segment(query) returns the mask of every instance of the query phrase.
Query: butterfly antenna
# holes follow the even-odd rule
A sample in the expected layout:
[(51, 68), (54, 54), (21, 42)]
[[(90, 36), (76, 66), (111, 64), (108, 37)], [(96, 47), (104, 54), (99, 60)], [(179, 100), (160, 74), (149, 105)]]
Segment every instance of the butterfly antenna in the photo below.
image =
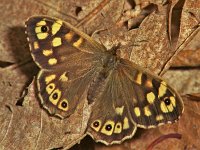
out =
[[(109, 38), (110, 36), (111, 42), (110, 44), (112, 48), (114, 44), (114, 40), (111, 32), (110, 31), (109, 27), (107, 26), (106, 25), (104, 31), (107, 31)], [(105, 18), (106, 18), (104, 14), (102, 12), (101, 15)]]

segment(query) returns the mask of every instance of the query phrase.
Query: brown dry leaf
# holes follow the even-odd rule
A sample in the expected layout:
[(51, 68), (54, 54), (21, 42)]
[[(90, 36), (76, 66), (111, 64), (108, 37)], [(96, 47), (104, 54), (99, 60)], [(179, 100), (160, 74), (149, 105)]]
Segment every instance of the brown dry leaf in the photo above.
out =
[(176, 58), (177, 59), (174, 59), (172, 66), (173, 67), (199, 67), (200, 65), (200, 49), (196, 49), (198, 50), (184, 50), (179, 53)]
[(200, 46), (199, 42), (200, 36), (200, 31), (194, 38), (185, 48), (182, 52), (181, 50), (180, 52), (177, 56), (173, 61), (172, 67), (199, 67), (200, 65)]
[[(194, 28), (198, 23), (194, 19), (188, 12), (193, 12), (195, 16), (198, 16), (199, 8), (199, 2), (192, 2), (188, 0), (186, 1), (172, 1), (170, 12), (172, 14), (177, 11), (177, 14), (172, 17), (167, 15), (167, 10), (169, 10), (169, 5), (165, 4), (163, 5), (158, 5), (158, 10), (152, 14), (147, 17), (142, 23), (137, 31), (137, 36), (135, 37), (133, 43), (137, 45), (133, 47), (130, 55), (130, 59), (137, 64), (146, 68), (158, 74), (165, 72), (169, 68), (171, 61), (175, 56), (185, 45), (185, 43), (189, 42), (195, 34), (197, 34), (200, 28)], [(172, 28), (174, 32), (170, 33), (167, 27)], [(172, 20), (172, 23), (170, 26), (168, 23), (168, 18)], [(176, 22), (180, 17), (180, 22)], [(177, 7), (177, 3), (182, 3), (180, 4)], [(178, 11), (182, 10), (182, 13), (178, 12)], [(168, 31), (170, 36), (168, 38)], [(171, 39), (171, 45), (169, 40), (169, 39)], [(180, 28), (178, 25), (180, 23)], [(181, 29), (179, 33), (179, 28)], [(184, 45), (182, 44), (184, 40)], [(173, 23), (176, 23), (175, 26)]]
[[(65, 120), (61, 120), (54, 117), (50, 117), (39, 105), (35, 91), (34, 81), (28, 89), (28, 94), (24, 99), (20, 98), (23, 90), (31, 81), (38, 71), (36, 65), (31, 61), (30, 53), (27, 44), (23, 25), (26, 19), (33, 15), (45, 15), (57, 17), (76, 25), (80, 22), (102, 2), (102, 0), (97, 0), (93, 1), (89, 0), (72, 0), (64, 1), (60, 0), (56, 1), (51, 0), (47, 1), (39, 0), (33, 0), (29, 1), (23, 0), (1, 0), (0, 6), (1, 20), (0, 30), (1, 34), (0, 51), (0, 77), (0, 122), (1, 126), (0, 139), (0, 149), (44, 149), (59, 148), (63, 147), (68, 148), (85, 136), (85, 130), (90, 109), (84, 102), (79, 104), (79, 106), (74, 114)], [(111, 0), (105, 6), (100, 9), (100, 13), (96, 14), (80, 27), (87, 33), (92, 34), (95, 39), (101, 42), (110, 49), (114, 45), (121, 43), (124, 57), (131, 57), (132, 61), (157, 73), (161, 72), (162, 68), (166, 66), (166, 70), (168, 67), (167, 61), (179, 50), (175, 49), (165, 49), (168, 45), (166, 30), (162, 28), (166, 26), (166, 5), (162, 6), (159, 2), (155, 1), (159, 11), (151, 14), (142, 22), (139, 29), (129, 31), (125, 26), (117, 26), (116, 23), (120, 17), (125, 8), (130, 8), (130, 1), (117, 0), (119, 1)], [(176, 124), (163, 126), (158, 129), (146, 130), (140, 130), (132, 140), (127, 141), (120, 145), (112, 146), (116, 149), (125, 149), (129, 148), (136, 149), (144, 149), (156, 138), (164, 134), (171, 132), (176, 132), (182, 129), (180, 126), (186, 122), (188, 115), (194, 115), (186, 108), (183, 118), (183, 123), (180, 122)], [(188, 34), (192, 32), (190, 29), (196, 24), (195, 20), (191, 21), (191, 19), (187, 12), (192, 10), (195, 15), (199, 14), (199, 5), (195, 4), (196, 0), (193, 5), (187, 0), (184, 7), (182, 17), (186, 24), (181, 23), (181, 28), (179, 45), (181, 45), (182, 41), (187, 38)], [(185, 143), (181, 141), (172, 139), (164, 141), (169, 147), (172, 143), (175, 148), (182, 148), (188, 144), (187, 148), (199, 146), (197, 141), (192, 142), (194, 132), (190, 133), (180, 132), (184, 134), (183, 139)], [(103, 147), (98, 145), (100, 144), (95, 145), (91, 138), (85, 138), (81, 144), (74, 147), (71, 149), (94, 149), (94, 145), (98, 149), (108, 149), (113, 147)], [(193, 104), (188, 102), (188, 108), (193, 107)], [(200, 116), (199, 115), (188, 117), (196, 119)], [(148, 5), (149, 3), (141, 4), (142, 8)], [(175, 5), (177, 1), (173, 1), (172, 5)], [(197, 106), (200, 104), (196, 102), (194, 105)], [(191, 135), (186, 138), (186, 134)], [(195, 137), (200, 137), (197, 133)], [(190, 126), (187, 124), (187, 130)], [(152, 44), (147, 42), (153, 41)]]
[(200, 69), (196, 68), (198, 69), (192, 69), (178, 70), (171, 70), (167, 71), (165, 75), (163, 76), (166, 81), (180, 93), (184, 95), (185, 94), (196, 93), (200, 93)]

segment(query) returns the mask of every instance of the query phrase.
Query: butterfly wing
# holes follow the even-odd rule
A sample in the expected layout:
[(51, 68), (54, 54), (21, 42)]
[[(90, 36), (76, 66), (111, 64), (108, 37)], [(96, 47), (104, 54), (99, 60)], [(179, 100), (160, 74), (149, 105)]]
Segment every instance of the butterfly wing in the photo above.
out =
[[(126, 78), (124, 83), (130, 82), (129, 86), (124, 85), (124, 88), (127, 88), (125, 95), (129, 94), (128, 93), (127, 91), (129, 87), (131, 91), (133, 92), (129, 93), (133, 95), (129, 102), (129, 109), (131, 113), (132, 119), (136, 122), (138, 127), (145, 128), (153, 128), (159, 125), (165, 124), (168, 123), (173, 123), (178, 120), (181, 115), (183, 111), (183, 103), (181, 98), (177, 92), (169, 85), (164, 81), (158, 77), (147, 71), (142, 71), (139, 67), (137, 67), (132, 63), (126, 60), (122, 60), (119, 66), (121, 69), (123, 73)], [(133, 69), (138, 68), (138, 70)], [(130, 102), (134, 101), (134, 103)]]
[(124, 140), (132, 137), (135, 132), (137, 127), (146, 128), (151, 128), (167, 123), (173, 123), (179, 118), (183, 111), (183, 105), (182, 101), (180, 97), (173, 89), (157, 76), (153, 75), (147, 71), (141, 69), (129, 61), (122, 59), (121, 58), (114, 68), (109, 70), (109, 74), (104, 81), (102, 88), (96, 96), (91, 97), (92, 101), (94, 101), (92, 110), (93, 110), (89, 121), (88, 130), (88, 134), (92, 136), (96, 141), (102, 142), (106, 144), (120, 143)]
[(62, 21), (58, 19), (44, 16), (37, 16), (29, 19), (26, 23), (26, 32), (28, 36), (28, 39), (32, 57), (36, 63), (41, 69), (37, 77), (37, 86), (39, 94), (39, 98), (42, 105), (45, 108), (51, 113), (61, 117), (65, 117), (70, 115), (74, 110), (80, 99), (84, 99), (84, 96), (90, 83), (98, 72), (102, 65), (99, 63), (103, 57), (103, 52), (106, 50), (105, 47), (95, 41), (90, 37), (77, 29), (68, 23)]
[(37, 17), (32, 17), (27, 20), (26, 25), (26, 32), (28, 36), (27, 40), (28, 39), (32, 57), (40, 68), (45, 69), (57, 69), (58, 65), (60, 67), (67, 64), (73, 64), (75, 63), (70, 61), (76, 61), (77, 55), (83, 57), (80, 55), (88, 54), (101, 53), (106, 51), (105, 47), (94, 40), (86, 34), (77, 29), (68, 23), (55, 18), (52, 18), (44, 16), (35, 16)]

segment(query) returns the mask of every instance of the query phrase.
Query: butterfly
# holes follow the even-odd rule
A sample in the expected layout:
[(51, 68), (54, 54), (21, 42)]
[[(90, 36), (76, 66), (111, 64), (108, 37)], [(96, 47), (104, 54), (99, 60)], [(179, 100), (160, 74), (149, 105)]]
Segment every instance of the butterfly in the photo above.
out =
[(26, 32), (32, 57), (35, 63), (39, 66), (40, 70), (37, 76), (37, 88), (39, 100), (44, 109), (48, 111), (51, 115), (59, 117), (63, 119), (73, 114), (78, 104), (83, 100), (87, 100), (89, 106), (91, 106), (91, 112), (87, 127), (87, 134), (91, 136), (95, 141), (103, 143), (107, 145), (118, 143), (130, 138), (135, 134), (137, 128), (153, 128), (168, 123), (173, 123), (177, 121), (183, 112), (183, 103), (181, 98), (175, 90), (159, 77), (135, 64), (129, 60), (124, 59), (117, 55), (117, 48), (109, 50), (102, 44), (99, 43), (89, 36), (70, 24), (59, 19), (45, 16), (35, 16), (30, 18), (26, 22)]

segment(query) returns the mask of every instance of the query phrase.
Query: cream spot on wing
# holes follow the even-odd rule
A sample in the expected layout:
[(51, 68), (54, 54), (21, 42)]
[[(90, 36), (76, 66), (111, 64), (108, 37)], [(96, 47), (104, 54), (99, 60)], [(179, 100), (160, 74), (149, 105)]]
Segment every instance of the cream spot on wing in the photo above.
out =
[(147, 116), (151, 116), (152, 115), (150, 110), (148, 106), (145, 106), (144, 109), (144, 114)]
[(81, 43), (82, 45), (83, 40), (84, 39), (80, 37), (77, 41), (73, 43), (73, 46), (78, 48), (79, 46), (80, 48)]
[(171, 112), (175, 109), (174, 108), (172, 104), (168, 105), (167, 104), (168, 111)]
[(114, 133), (118, 133), (117, 134), (121, 133), (122, 129), (122, 124), (123, 123), (120, 122), (116, 123), (114, 131)]
[(55, 105), (57, 105), (58, 102), (61, 96), (61, 91), (59, 89), (55, 89), (51, 94), (49, 97), (50, 102)]
[(52, 49), (46, 50), (46, 49), (42, 51), (44, 56), (49, 56), (53, 54), (53, 50)]
[(163, 96), (164, 96), (165, 92), (166, 94), (167, 86), (166, 82), (162, 81), (159, 88), (158, 92), (158, 96), (159, 98)]
[(171, 102), (174, 107), (176, 106), (176, 102), (175, 97), (171, 96), (170, 98)]
[(160, 121), (164, 119), (163, 115), (157, 115), (156, 118), (157, 121)]
[(115, 125), (114, 121), (108, 120), (104, 125), (101, 130), (101, 133), (105, 134), (109, 136), (110, 135), (112, 135), (114, 129), (114, 125)]
[(91, 125), (92, 130), (93, 129), (97, 132), (100, 130), (101, 126), (101, 121), (99, 120), (95, 120)]
[(131, 126), (129, 126), (129, 122), (127, 117), (125, 117), (123, 123), (123, 129), (127, 129)]
[(174, 97), (172, 95), (170, 98), (169, 96), (170, 104), (168, 105), (166, 105), (164, 101), (161, 102), (160, 107), (162, 111), (162, 112), (166, 113), (171, 112), (175, 109), (173, 108), (176, 107), (176, 102)]
[(50, 58), (48, 61), (49, 66), (50, 65), (54, 65), (57, 64), (57, 59), (53, 58)]
[(35, 27), (35, 33), (38, 33), (36, 34), (41, 33), (41, 27), (39, 26), (40, 27)]
[(54, 35), (59, 31), (61, 27), (63, 22), (61, 20), (57, 20), (52, 26), (52, 34)]
[(167, 107), (164, 102), (163, 100), (160, 104), (160, 107), (163, 113), (168, 113), (169, 112)]
[(62, 99), (59, 103), (58, 108), (64, 111), (67, 111), (69, 107), (68, 104), (68, 100), (66, 99)]
[(120, 107), (116, 107), (115, 109), (115, 111), (118, 115), (122, 115), (123, 114), (124, 106)]
[(142, 73), (140, 71), (137, 75), (136, 80), (136, 84), (137, 82), (140, 86), (142, 83)]
[(51, 94), (55, 88), (55, 84), (54, 83), (50, 83), (50, 84), (46, 86), (46, 92), (49, 94)]
[(45, 83), (48, 84), (56, 78), (56, 76), (57, 75), (53, 74), (51, 75), (50, 75), (46, 77), (45, 78)]
[(60, 76), (59, 80), (61, 80), (63, 82), (67, 82), (68, 81), (68, 77), (66, 72), (65, 72)]
[(39, 49), (39, 45), (37, 41), (36, 40), (33, 44), (33, 46), (35, 50), (38, 49)]
[(63, 43), (62, 42), (60, 37), (55, 37), (52, 42), (52, 46), (55, 47), (59, 46)]
[(46, 21), (43, 20), (39, 22), (35, 25), (37, 26), (41, 26), (46, 25)]
[(135, 107), (134, 110), (135, 115), (138, 117), (141, 115), (140, 108), (139, 107)]
[(155, 100), (155, 96), (153, 92), (149, 92), (146, 97), (147, 97), (147, 101), (151, 104), (153, 104)]
[(38, 39), (46, 39), (47, 38), (49, 34), (46, 32), (42, 32), (41, 29), (42, 26), (46, 25), (46, 22), (45, 21), (41, 21), (37, 23), (35, 28), (35, 32), (36, 34)]
[(48, 37), (48, 33), (37, 33), (37, 34), (38, 39), (42, 40), (40, 39), (46, 39)]

